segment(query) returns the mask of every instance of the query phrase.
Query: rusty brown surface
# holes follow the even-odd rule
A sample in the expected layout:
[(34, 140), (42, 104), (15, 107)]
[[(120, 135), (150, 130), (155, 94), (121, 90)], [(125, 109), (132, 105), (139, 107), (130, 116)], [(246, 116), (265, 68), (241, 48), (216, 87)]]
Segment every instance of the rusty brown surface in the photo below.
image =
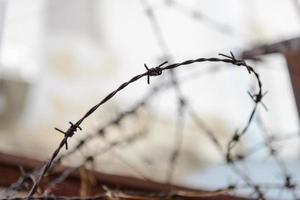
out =
[[(200, 190), (195, 190), (178, 186), (171, 185), (148, 181), (141, 180), (136, 178), (114, 175), (106, 174), (99, 172), (92, 172), (94, 177), (96, 178), (97, 183), (94, 188), (96, 188), (93, 193), (103, 192), (102, 187), (104, 185), (112, 189), (129, 190), (139, 192), (168, 192), (172, 190), (176, 189), (194, 192), (205, 192)], [(9, 187), (13, 183), (21, 176), (20, 167), (21, 165), (25, 171), (31, 171), (43, 165), (44, 162), (28, 158), (0, 153), (0, 177), (4, 177), (0, 179), (0, 187)], [(80, 188), (81, 180), (79, 172), (75, 172), (68, 177), (64, 182), (59, 184), (54, 188), (51, 189), (51, 192), (56, 195), (69, 196), (80, 196)], [(199, 199), (214, 199), (224, 200), (235, 199), (237, 200), (242, 198), (233, 197), (225, 195), (219, 195), (212, 197), (204, 197)], [(45, 181), (50, 181), (67, 168), (65, 167), (61, 167), (57, 169), (47, 177)], [(186, 197), (182, 199), (198, 199), (200, 197), (194, 198), (190, 197), (186, 198)], [(46, 183), (44, 182), (42, 185)]]
[(255, 59), (261, 56), (275, 53), (279, 53), (285, 55), (286, 55), (290, 53), (295, 53), (300, 52), (300, 37), (295, 37), (297, 38), (286, 39), (288, 40), (277, 41), (273, 43), (264, 44), (255, 46), (248, 50), (242, 52), (242, 54), (240, 57), (243, 59)]
[(287, 63), (291, 81), (295, 98), (297, 108), (298, 112), (298, 116), (300, 116), (300, 94), (300, 52), (291, 52), (285, 55), (285, 56)]

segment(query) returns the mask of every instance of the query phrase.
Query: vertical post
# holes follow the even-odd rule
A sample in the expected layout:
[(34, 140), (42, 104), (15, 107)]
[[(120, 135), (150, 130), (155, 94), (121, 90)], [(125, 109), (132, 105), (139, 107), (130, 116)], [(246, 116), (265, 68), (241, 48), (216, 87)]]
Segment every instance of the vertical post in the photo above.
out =
[(298, 112), (298, 117), (300, 117), (299, 110), (300, 112), (300, 52), (290, 52), (286, 54), (285, 53), (286, 62), (287, 60), (288, 68), (289, 72), (295, 98), (297, 108)]

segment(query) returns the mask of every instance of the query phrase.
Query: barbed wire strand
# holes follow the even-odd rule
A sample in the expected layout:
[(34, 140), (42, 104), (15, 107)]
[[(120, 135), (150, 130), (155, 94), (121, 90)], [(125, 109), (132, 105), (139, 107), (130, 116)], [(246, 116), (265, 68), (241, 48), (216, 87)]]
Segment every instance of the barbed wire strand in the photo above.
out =
[[(70, 138), (76, 133), (78, 129), (81, 130), (80, 126), (83, 121), (98, 109), (101, 105), (105, 103), (112, 98), (119, 92), (125, 88), (129, 85), (146, 76), (149, 81), (151, 76), (157, 76), (161, 75), (164, 71), (178, 68), (184, 66), (190, 65), (195, 63), (210, 62), (222, 62), (232, 64), (238, 66), (242, 66), (246, 68), (250, 74), (254, 74), (256, 78), (258, 83), (259, 89), (258, 93), (254, 95), (255, 99), (256, 105), (253, 112), (254, 113), (256, 109), (258, 103), (260, 103), (262, 96), (262, 84), (260, 80), (258, 75), (251, 66), (247, 65), (245, 61), (235, 59), (234, 55), (229, 56), (222, 54), (219, 55), (226, 58), (200, 58), (192, 60), (187, 60), (183, 62), (177, 63), (172, 64), (164, 66), (167, 63), (165, 62), (160, 65), (156, 67), (150, 68), (145, 72), (137, 75), (133, 77), (128, 81), (122, 84), (115, 90), (110, 93), (105, 97), (97, 104), (90, 109), (87, 113), (74, 124), (70, 121), (70, 127), (66, 131), (62, 131), (56, 128), (57, 131), (63, 133), (64, 137), (57, 148), (52, 155), (50, 159), (44, 166), (41, 174), (38, 179), (33, 186), (28, 195), (28, 200), (35, 193), (38, 186), (44, 176), (51, 166), (53, 162), (61, 150), (64, 146), (68, 147), (67, 143), (69, 138)], [(246, 132), (247, 128), (245, 128), (240, 136), (241, 136)], [(236, 140), (232, 140), (231, 144), (235, 144), (233, 143), (237, 141)], [(249, 118), (249, 124), (252, 120), (252, 118)], [(229, 150), (233, 149), (231, 147)]]
[[(139, 140), (143, 138), (147, 135), (147, 131), (142, 131), (144, 132), (138, 132), (124, 138), (115, 141), (107, 142), (105, 147), (102, 148), (94, 153), (92, 153), (88, 156), (85, 156), (83, 161), (78, 166), (69, 168), (69, 172), (62, 174), (56, 178), (52, 181), (50, 183), (46, 190), (53, 188), (58, 184), (62, 182), (70, 175), (76, 171), (80, 168), (85, 165), (86, 162), (93, 161), (98, 157), (112, 151), (115, 148), (122, 146), (128, 146)], [(126, 162), (126, 165), (130, 167), (131, 169), (145, 180), (150, 180), (144, 176), (136, 167), (131, 164), (128, 163), (124, 160), (122, 160), (123, 163)]]

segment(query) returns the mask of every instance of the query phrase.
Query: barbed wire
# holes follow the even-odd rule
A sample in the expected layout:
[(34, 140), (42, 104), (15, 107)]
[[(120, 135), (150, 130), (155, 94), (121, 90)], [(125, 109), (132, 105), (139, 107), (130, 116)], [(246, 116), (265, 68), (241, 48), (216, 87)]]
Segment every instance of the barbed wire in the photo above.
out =
[[(241, 132), (236, 132), (233, 136), (227, 147), (226, 162), (232, 165), (233, 170), (238, 174), (245, 180), (247, 184), (253, 188), (257, 194), (257, 198), (261, 199), (265, 199), (263, 192), (261, 191), (261, 187), (252, 183), (251, 177), (249, 177), (234, 165), (234, 161), (238, 161), (246, 159), (246, 157), (251, 154), (245, 155), (238, 154), (236, 158), (233, 160), (230, 155), (231, 150), (239, 141), (241, 136), (247, 132), (256, 112), (258, 103), (260, 103), (266, 111), (268, 110), (265, 104), (261, 100), (267, 93), (267, 91), (262, 94), (260, 90), (260, 94), (252, 95), (249, 91), (248, 94), (255, 103), (255, 105), (250, 115), (249, 120), (247, 124)], [(168, 5), (173, 7), (186, 13), (190, 13), (194, 18), (200, 19), (205, 21), (212, 25), (218, 30), (223, 33), (224, 32), (233, 35), (237, 33), (235, 29), (227, 25), (222, 24), (208, 17), (199, 11), (191, 10), (175, 1), (171, 0), (172, 1), (165, 1)], [(150, 21), (159, 45), (164, 54), (170, 56), (167, 45), (165, 41), (160, 27), (154, 14), (154, 12), (150, 6), (146, 4), (146, 0), (142, 1), (142, 2), (146, 12), (147, 16)], [(284, 186), (288, 189), (294, 189), (296, 185), (291, 183), (291, 177), (288, 175), (286, 167), (283, 161), (276, 156), (276, 152), (274, 148), (272, 148), (270, 143), (265, 142), (263, 146), (268, 148), (271, 155), (274, 159), (281, 170), (284, 178)], [(215, 145), (219, 151), (222, 156), (224, 152), (220, 143), (217, 139), (212, 131), (208, 129), (206, 125), (202, 122), (189, 105), (190, 109), (190, 114), (192, 118), (200, 129), (204, 131)], [(175, 165), (176, 156), (178, 153), (180, 145), (176, 145), (178, 146), (173, 152), (172, 156), (170, 160), (170, 166)], [(178, 86), (178, 83), (175, 79), (174, 84), (175, 89), (179, 94), (178, 96), (183, 99), (182, 95)], [(292, 190), (293, 196), (296, 200), (297, 194)], [(235, 59), (233, 54), (231, 52), (231, 58)], [(258, 81), (258, 85), (261, 85), (260, 81)], [(184, 104), (188, 104), (185, 99)], [(223, 56), (227, 57), (226, 55)], [(250, 152), (253, 153), (254, 151)], [(170, 168), (173, 169), (174, 167)]]
[[(89, 142), (93, 140), (98, 137), (101, 137), (101, 139), (105, 136), (108, 129), (113, 126), (117, 126), (125, 119), (131, 116), (139, 114), (138, 113), (138, 109), (142, 108), (142, 107), (147, 105), (147, 104), (151, 99), (152, 98), (160, 92), (169, 87), (170, 87), (170, 83), (162, 83), (159, 87), (155, 86), (144, 96), (141, 101), (132, 107), (132, 108), (120, 113), (113, 119), (106, 124), (102, 126), (96, 131), (92, 134), (87, 135), (83, 138), (68, 151), (64, 154), (59, 156), (53, 163), (53, 167), (60, 164), (62, 160), (68, 157), (69, 157), (79, 150)], [(25, 187), (24, 185), (29, 181), (30, 181), (34, 178), (32, 177), (37, 177), (40, 172), (40, 168), (30, 173), (23, 175), (17, 182), (13, 184), (4, 192), (3, 196), (9, 197), (10, 196), (12, 191), (17, 191)], [(53, 168), (49, 168), (49, 172), (51, 169)]]
[[(186, 98), (183, 95), (178, 82), (175, 72), (171, 70), (171, 78), (176, 94), (177, 94), (178, 108), (179, 111), (177, 115), (178, 122), (177, 123), (177, 130), (175, 147), (173, 150), (169, 159), (169, 168), (167, 172), (167, 181), (170, 182), (172, 178), (177, 161), (179, 156), (181, 144), (183, 139), (182, 134), (183, 130), (182, 129), (182, 120), (183, 122), (182, 116), (184, 112), (185, 105), (187, 102)], [(140, 0), (144, 8), (146, 15), (150, 22), (154, 33), (158, 43), (164, 55), (164, 56), (172, 57), (168, 49), (167, 44), (164, 39), (161, 28), (158, 23), (152, 7), (148, 5), (146, 0)], [(240, 176), (247, 182), (250, 184), (251, 180), (247, 175), (242, 173), (243, 172), (238, 171)], [(232, 58), (236, 60), (232, 52), (230, 57), (226, 55), (222, 54), (221, 55), (227, 58)], [(248, 124), (249, 126), (252, 120), (251, 115)], [(230, 157), (230, 148), (227, 153)], [(259, 193), (261, 197), (261, 192), (257, 189), (256, 189)], [(253, 110), (252, 114), (254, 114), (256, 107)], [(237, 169), (233, 167), (234, 171), (237, 171)], [(250, 73), (249, 69), (247, 68), (248, 72)], [(255, 98), (251, 96), (253, 100)], [(213, 136), (210, 134), (211, 138)], [(246, 132), (246, 130), (243, 131)]]
[[(151, 99), (159, 93), (173, 86), (172, 81), (165, 81), (154, 86), (152, 88), (144, 98), (138, 103), (130, 109), (120, 113), (113, 119), (106, 124), (100, 127), (95, 133), (87, 135), (76, 144), (68, 151), (64, 154), (59, 156), (55, 161), (52, 168), (49, 169), (50, 172), (55, 166), (60, 164), (63, 159), (72, 155), (76, 152), (80, 150), (83, 146), (87, 145), (89, 141), (93, 141), (97, 137), (102, 137), (108, 133), (106, 133), (109, 128), (113, 126), (117, 126), (125, 119), (130, 116), (138, 115), (138, 109), (142, 107), (147, 105)], [(17, 182), (13, 183), (10, 187), (2, 192), (2, 195), (8, 198), (13, 195), (18, 191), (29, 187), (29, 184), (34, 181), (39, 174), (41, 169), (37, 169), (30, 173), (24, 174), (19, 178)], [(188, 80), (185, 80), (184, 84), (198, 77), (194, 74), (193, 77), (188, 77)], [(199, 75), (205, 75), (206, 73), (199, 73)], [(211, 69), (206, 72), (211, 74)], [(217, 70), (213, 70), (213, 72), (217, 72)], [(226, 68), (229, 69), (231, 68)]]
[[(84, 159), (81, 163), (81, 164), (75, 167), (70, 168), (67, 173), (62, 174), (49, 183), (49, 185), (46, 189), (45, 191), (51, 191), (51, 188), (53, 188), (58, 184), (64, 181), (68, 176), (76, 171), (80, 168), (84, 166), (87, 162), (94, 162), (96, 158), (108, 152), (111, 152), (114, 148), (122, 146), (127, 146), (133, 144), (133, 143), (146, 137), (147, 133), (146, 131), (142, 132), (139, 132), (118, 140), (110, 142), (108, 142), (106, 146), (98, 151), (90, 155), (84, 157)], [(125, 163), (127, 164), (145, 180), (149, 180), (148, 178), (144, 177), (144, 175), (136, 169), (138, 168), (131, 166), (133, 165), (129, 163)]]
[[(174, 199), (188, 197), (208, 197), (223, 194), (232, 194), (241, 189), (248, 189), (252, 191), (249, 197), (252, 199), (267, 199), (267, 191), (271, 189), (286, 190), (292, 195), (293, 199), (298, 199), (297, 193), (300, 188), (289, 172), (285, 163), (278, 155), (278, 150), (274, 147), (274, 143), (300, 136), (297, 134), (293, 134), (286, 137), (281, 137), (269, 136), (257, 108), (260, 106), (267, 111), (267, 107), (262, 101), (267, 92), (263, 90), (262, 84), (259, 73), (253, 67), (249, 65), (243, 60), (236, 58), (231, 51), (229, 55), (220, 53), (218, 57), (190, 59), (182, 62), (174, 63), (167, 43), (163, 35), (162, 29), (152, 7), (148, 4), (146, 0), (141, 0), (145, 13), (151, 24), (152, 29), (162, 53), (163, 62), (155, 67), (150, 67), (146, 64), (144, 64), (146, 71), (133, 77), (122, 84), (103, 98), (100, 102), (92, 107), (75, 123), (69, 122), (70, 126), (66, 131), (56, 128), (54, 129), (63, 134), (63, 138), (46, 164), (30, 173), (23, 173), (23, 176), (3, 193), (4, 199), (100, 199)], [(127, 147), (143, 138), (147, 131), (143, 130), (139, 133), (124, 137), (116, 141), (108, 141), (104, 138), (109, 132), (108, 128), (118, 126), (125, 119), (130, 116), (137, 116), (140, 108), (147, 106), (152, 98), (160, 92), (170, 88), (174, 89), (176, 96), (174, 100), (177, 105), (174, 136), (175, 140), (174, 146), (171, 150), (169, 158), (167, 159), (168, 165), (166, 173), (166, 181), (172, 184), (178, 161), (180, 156), (183, 143), (186, 117), (189, 116), (195, 124), (198, 129), (205, 133), (232, 171), (243, 180), (243, 184), (235, 183), (227, 186), (218, 190), (205, 193), (186, 191), (180, 190), (173, 188), (168, 192), (150, 192), (144, 193), (136, 191), (115, 190), (102, 186), (105, 192), (94, 196), (78, 197), (64, 197), (56, 196), (51, 194), (52, 188), (54, 188), (65, 180), (73, 173), (90, 162), (94, 162), (96, 158), (106, 153), (110, 152), (116, 155), (118, 159), (138, 174), (142, 179), (149, 180), (149, 177), (145, 176), (138, 168), (114, 152), (113, 149), (117, 148)], [(197, 113), (187, 97), (181, 89), (181, 84), (189, 80), (177, 78), (177, 69), (183, 67), (189, 67), (192, 65), (205, 62), (229, 64), (245, 68), (249, 74), (254, 77), (255, 85), (254, 92), (247, 92), (254, 104), (244, 126), (235, 132), (225, 146), (221, 143), (216, 134), (201, 118)], [(76, 144), (69, 148), (68, 140), (74, 136), (77, 132), (82, 130), (81, 124), (97, 110), (129, 85), (134, 83), (142, 78), (146, 78), (146, 82), (152, 86), (151, 80), (154, 76), (157, 77), (164, 75), (165, 70), (169, 72), (170, 78), (167, 82), (160, 81), (152, 87), (147, 95), (138, 103), (130, 109), (121, 113), (91, 134), (85, 136)], [(266, 149), (269, 155), (275, 162), (282, 175), (282, 183), (256, 183), (246, 171), (241, 168), (240, 164), (246, 161), (248, 158), (262, 149)], [(64, 171), (54, 179), (48, 182), (44, 190), (43, 195), (35, 195), (44, 177), (61, 164), (64, 159), (68, 158), (86, 146), (97, 138), (106, 145), (98, 151), (84, 155), (81, 164)], [(175, 1), (172, 0), (167, 3), (175, 8), (190, 14), (196, 19), (204, 20), (223, 34), (236, 35), (242, 35), (230, 26), (222, 24), (199, 11), (191, 10)], [(247, 153), (234, 152), (235, 148), (240, 144), (245, 134), (249, 132), (250, 127), (254, 122), (261, 130), (263, 134), (263, 141), (254, 145), (249, 147)], [(12, 197), (18, 190), (27, 190), (30, 189), (26, 197)], [(205, 73), (200, 73), (200, 75), (205, 74), (214, 73), (222, 68), (216, 67), (212, 67)], [(64, 147), (67, 149), (66, 153), (59, 155)]]
[(205, 62), (222, 62), (232, 64), (238, 66), (242, 66), (246, 68), (249, 74), (254, 74), (255, 78), (256, 77), (259, 89), (258, 93), (254, 95), (255, 99), (255, 106), (251, 114), (246, 126), (241, 133), (236, 133), (230, 142), (229, 142), (227, 155), (230, 159), (230, 152), (241, 136), (245, 134), (252, 120), (258, 104), (262, 98), (262, 84), (260, 80), (258, 75), (251, 66), (247, 65), (245, 61), (235, 59), (235, 58), (231, 52), (231, 57), (224, 54), (219, 55), (225, 58), (200, 58), (192, 60), (187, 60), (183, 62), (171, 64), (166, 66), (160, 65), (156, 67), (148, 68), (146, 72), (137, 75), (133, 77), (128, 81), (122, 84), (115, 90), (110, 93), (105, 97), (97, 104), (90, 109), (86, 114), (75, 123), (69, 122), (70, 126), (65, 132), (57, 128), (54, 129), (62, 133), (63, 133), (64, 137), (57, 148), (52, 155), (50, 159), (43, 167), (41, 174), (36, 181), (33, 186), (28, 195), (28, 199), (30, 199), (36, 191), (39, 184), (52, 165), (52, 164), (59, 153), (64, 146), (68, 149), (68, 139), (72, 137), (76, 133), (78, 129), (81, 130), (80, 126), (84, 120), (97, 110), (101, 105), (105, 103), (112, 98), (119, 92), (125, 88), (129, 85), (135, 82), (144, 77), (147, 77), (148, 81), (151, 78), (149, 77), (162, 75), (164, 71), (178, 68), (183, 66), (187, 66), (191, 64)]

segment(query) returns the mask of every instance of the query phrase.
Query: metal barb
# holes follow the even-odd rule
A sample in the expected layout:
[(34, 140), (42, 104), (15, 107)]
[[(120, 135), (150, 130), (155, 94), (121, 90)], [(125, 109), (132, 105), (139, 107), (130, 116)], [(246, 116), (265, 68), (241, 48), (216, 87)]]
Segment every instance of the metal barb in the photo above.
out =
[(148, 68), (148, 67), (145, 63), (144, 66), (146, 68), (147, 72), (147, 83), (150, 84), (150, 76), (158, 76), (162, 74), (162, 70), (161, 67), (167, 63), (169, 62), (167, 61), (164, 62), (158, 66), (153, 68)]
[(254, 95), (249, 92), (249, 91), (247, 92), (250, 97), (255, 103), (259, 103), (263, 106), (266, 111), (268, 111), (268, 109), (266, 105), (262, 102), (262, 98), (269, 92), (267, 90), (265, 93), (261, 94), (262, 93), (254, 94)]
[(219, 53), (218, 55), (222, 56), (231, 60), (233, 64), (237, 65), (238, 66), (245, 66), (249, 74), (251, 74), (251, 71), (250, 66), (247, 65), (245, 61), (245, 60), (236, 59), (236, 58), (232, 52), (230, 50), (230, 56), (225, 54)]

